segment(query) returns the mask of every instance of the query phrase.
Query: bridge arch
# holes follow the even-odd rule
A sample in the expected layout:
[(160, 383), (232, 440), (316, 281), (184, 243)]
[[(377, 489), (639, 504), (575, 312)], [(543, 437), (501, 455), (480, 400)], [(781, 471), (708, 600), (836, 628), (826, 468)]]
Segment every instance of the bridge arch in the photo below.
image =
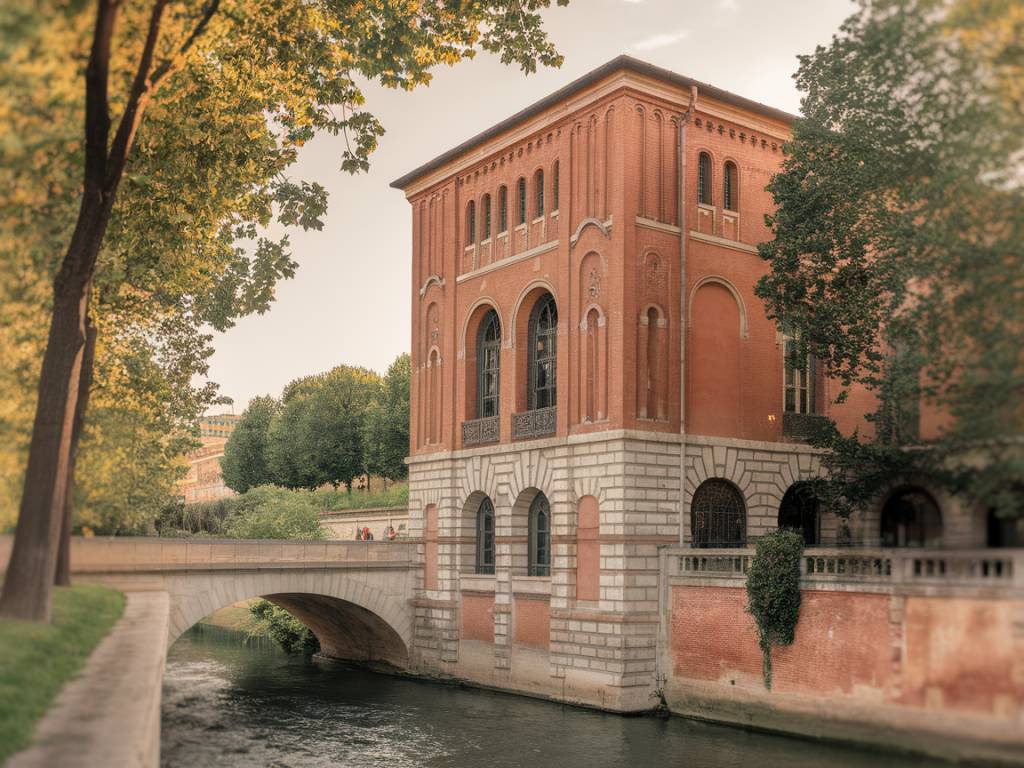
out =
[(171, 596), (168, 647), (197, 622), (219, 609), (246, 600), (259, 597), (267, 599), (287, 610), (314, 632), (326, 656), (361, 661), (383, 661), (400, 668), (409, 666), (409, 653), (412, 646), (412, 619), (404, 600), (360, 578), (345, 574), (287, 570), (261, 570), (248, 573), (238, 573), (165, 576), (165, 587)]

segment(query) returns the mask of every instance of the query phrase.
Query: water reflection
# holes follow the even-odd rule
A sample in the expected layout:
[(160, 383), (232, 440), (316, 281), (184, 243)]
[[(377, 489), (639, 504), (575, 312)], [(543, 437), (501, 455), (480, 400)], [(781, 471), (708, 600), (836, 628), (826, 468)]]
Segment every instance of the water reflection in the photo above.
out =
[(166, 768), (281, 766), (312, 768), (335, 766), (397, 768), (414, 767), (477, 768), (481, 766), (545, 768), (601, 768), (605, 766), (691, 766), (695, 768), (797, 768), (942, 765), (677, 719), (626, 718), (512, 696), (396, 678), (288, 657), (271, 649), (247, 648), (229, 640), (190, 633), (177, 642), (169, 653), (164, 688), (162, 765)]

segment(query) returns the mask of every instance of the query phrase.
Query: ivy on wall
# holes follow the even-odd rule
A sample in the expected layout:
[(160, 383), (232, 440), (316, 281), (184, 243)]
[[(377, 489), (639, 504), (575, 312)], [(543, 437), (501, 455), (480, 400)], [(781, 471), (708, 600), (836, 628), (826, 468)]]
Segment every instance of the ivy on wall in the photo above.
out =
[(748, 600), (747, 610), (754, 618), (758, 632), (759, 643), (763, 656), (763, 672), (766, 689), (771, 689), (772, 677), (771, 652), (774, 646), (789, 645), (793, 642), (800, 611), (800, 562), (803, 551), (803, 539), (800, 534), (790, 530), (781, 529), (768, 533), (757, 541), (755, 554), (748, 573), (746, 585)]

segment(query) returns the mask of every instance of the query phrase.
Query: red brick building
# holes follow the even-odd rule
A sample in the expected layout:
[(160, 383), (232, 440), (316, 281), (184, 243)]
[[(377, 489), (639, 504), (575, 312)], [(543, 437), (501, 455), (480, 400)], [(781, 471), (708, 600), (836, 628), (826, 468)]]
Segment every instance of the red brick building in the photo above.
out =
[[(654, 665), (659, 603), (658, 546), (736, 547), (783, 523), (802, 529), (809, 545), (835, 542), (838, 521), (820, 512), (799, 484), (818, 472), (817, 454), (801, 440), (813, 420), (826, 414), (850, 430), (873, 405), (863, 392), (836, 409), (831, 385), (809, 365), (787, 366), (786, 339), (752, 291), (766, 267), (756, 253), (773, 202), (764, 187), (781, 163), (792, 115), (627, 57), (620, 57), (394, 182), (413, 206), (413, 288), (410, 530), (425, 537), (425, 574), (419, 601), (420, 655), (425, 665), (483, 681), (523, 688), (601, 702), (620, 709), (645, 704)], [(984, 520), (961, 513), (955, 501), (919, 488), (899, 488), (878, 510), (853, 523), (854, 541), (893, 544), (984, 543)]]

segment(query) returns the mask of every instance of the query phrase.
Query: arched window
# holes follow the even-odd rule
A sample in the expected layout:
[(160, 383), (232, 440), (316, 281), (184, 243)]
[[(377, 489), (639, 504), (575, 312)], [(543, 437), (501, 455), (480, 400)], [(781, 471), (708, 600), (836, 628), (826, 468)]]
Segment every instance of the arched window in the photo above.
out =
[(492, 309), (485, 316), (479, 329), (477, 341), (477, 418), (497, 416), (499, 411), (499, 390), (501, 333), (500, 322), (496, 311)]
[(893, 493), (886, 502), (882, 510), (880, 530), (882, 547), (909, 547), (940, 546), (942, 541), (942, 519), (938, 506), (929, 494), (920, 488), (906, 487)]
[(466, 231), (467, 245), (473, 245), (476, 241), (476, 214), (475, 201), (471, 201), (467, 204), (466, 215)]
[(730, 161), (725, 163), (723, 177), (723, 207), (727, 210), (734, 211), (738, 211), (738, 204), (737, 195), (738, 191), (737, 184), (737, 172), (735, 164)]
[(508, 228), (508, 200), (507, 187), (503, 185), (499, 189), (498, 195), (499, 199), (498, 203), (499, 209), (499, 232), (505, 232)]
[(804, 482), (799, 482), (792, 485), (787, 491), (780, 504), (778, 516), (778, 528), (783, 529), (788, 529), (802, 534), (805, 546), (815, 546), (819, 544), (820, 532), (819, 501), (811, 484)]
[(806, 414), (814, 413), (814, 367), (813, 358), (809, 355), (800, 358), (796, 356), (797, 337), (786, 333), (784, 337), (784, 411), (788, 413), (795, 413)]
[(526, 180), (522, 176), (518, 181), (518, 222), (520, 225), (526, 223), (527, 216), (526, 201)]
[(560, 171), (559, 161), (556, 160), (553, 167), (553, 176), (552, 180), (553, 184), (552, 193), (552, 211), (559, 211), (559, 169)]
[(476, 573), (483, 574), (495, 574), (495, 517), (493, 504), (490, 498), (485, 497), (478, 508), (476, 522)]
[(529, 325), (529, 363), (528, 400), (530, 410), (552, 407), (556, 406), (556, 358), (557, 310), (554, 299), (550, 293), (545, 293), (536, 303), (531, 313)]
[(483, 239), (486, 240), (491, 237), (491, 196), (488, 194), (483, 197), (482, 201), (483, 211)]
[(535, 189), (535, 218), (543, 217), (545, 210), (544, 205), (545, 201), (544, 196), (544, 175), (543, 170), (536, 170), (534, 179)]
[(698, 169), (698, 202), (703, 204), (712, 205), (711, 175), (711, 158), (709, 154), (705, 152), (701, 152), (699, 156)]
[(528, 576), (550, 576), (550, 507), (546, 496), (539, 492), (531, 504), (529, 511), (529, 557)]
[(703, 482), (694, 494), (691, 504), (691, 530), (692, 546), (698, 548), (742, 547), (746, 544), (745, 507), (744, 501), (738, 490), (730, 482), (720, 479), (710, 479)]

